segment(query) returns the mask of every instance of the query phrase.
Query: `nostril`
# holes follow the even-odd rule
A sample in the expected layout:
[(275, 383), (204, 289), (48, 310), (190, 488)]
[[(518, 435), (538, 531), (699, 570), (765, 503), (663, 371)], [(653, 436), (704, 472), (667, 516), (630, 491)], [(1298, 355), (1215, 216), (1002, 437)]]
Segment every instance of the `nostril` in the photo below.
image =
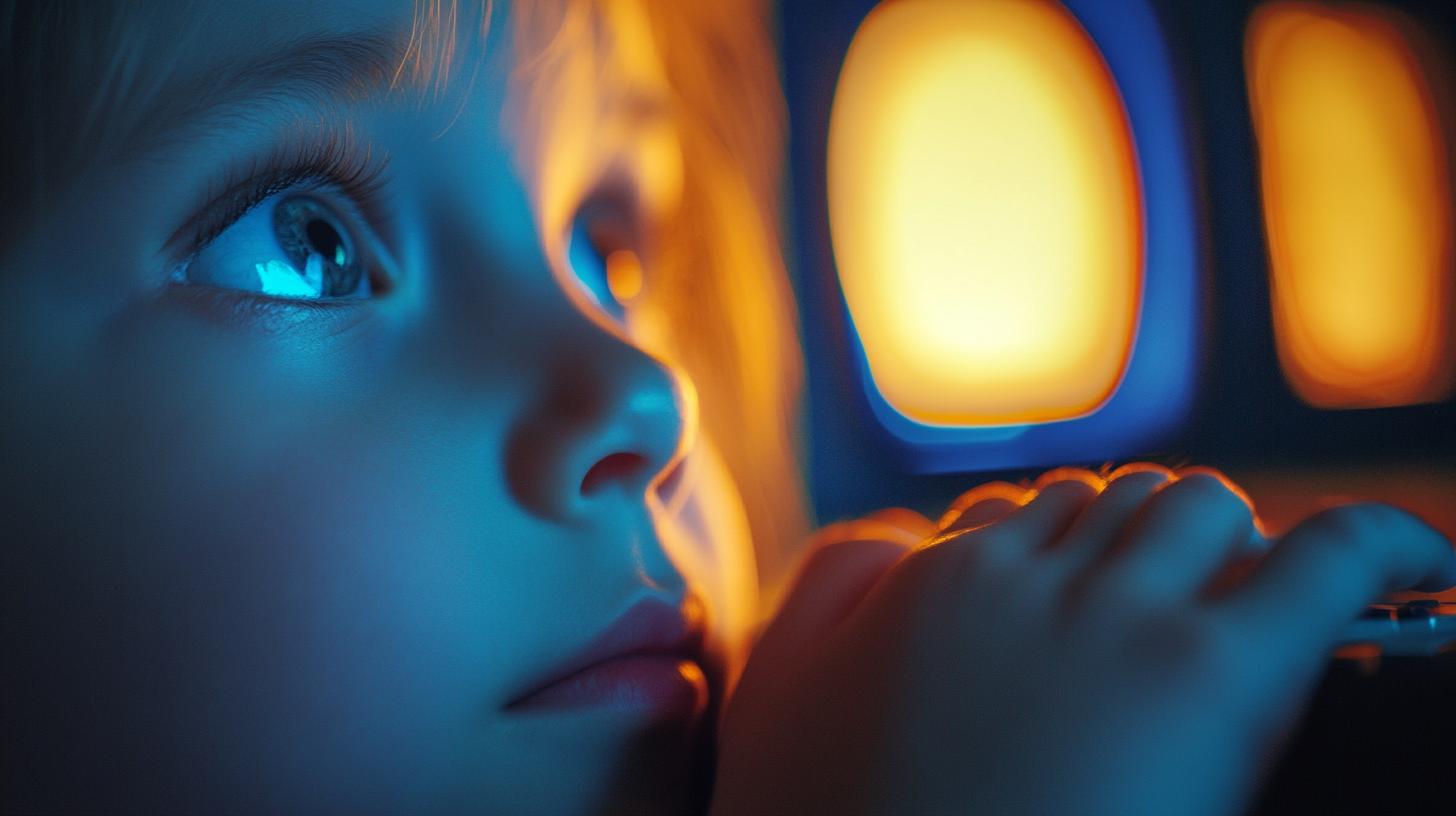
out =
[(629, 479), (646, 468), (647, 458), (639, 454), (628, 452), (617, 452), (605, 456), (591, 467), (582, 480), (580, 489), (583, 496), (590, 496), (612, 481)]

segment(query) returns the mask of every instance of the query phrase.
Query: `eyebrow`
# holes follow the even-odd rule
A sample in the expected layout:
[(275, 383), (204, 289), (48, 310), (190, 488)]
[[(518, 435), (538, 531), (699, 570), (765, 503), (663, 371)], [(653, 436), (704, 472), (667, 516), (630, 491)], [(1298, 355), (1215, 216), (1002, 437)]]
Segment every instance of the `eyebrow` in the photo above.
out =
[(239, 60), (221, 62), (181, 80), (159, 85), (119, 135), (114, 133), (117, 160), (135, 158), (172, 143), (183, 142), (215, 130), (219, 125), (267, 112), (283, 103), (333, 105), (355, 101), (392, 89), (407, 55), (407, 42), (379, 32), (362, 32), (354, 34), (305, 37), (291, 40)]

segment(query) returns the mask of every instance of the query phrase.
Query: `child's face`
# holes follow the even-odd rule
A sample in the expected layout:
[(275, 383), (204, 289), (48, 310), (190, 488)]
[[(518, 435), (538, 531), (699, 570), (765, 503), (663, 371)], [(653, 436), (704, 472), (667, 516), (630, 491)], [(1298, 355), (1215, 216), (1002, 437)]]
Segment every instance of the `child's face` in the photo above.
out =
[[(464, 49), (444, 86), (386, 88), (410, 38), (412, 9), (397, 1), (216, 3), (146, 5), (123, 19), (139, 40), (135, 81), (164, 83), (136, 123), (149, 135), (110, 134), (121, 147), (65, 186), (5, 260), (0, 292), (0, 453), (5, 523), (24, 533), (6, 545), (3, 588), (17, 614), (5, 628), (25, 667), (4, 681), (16, 713), (12, 739), (49, 757), (38, 762), (96, 792), (160, 790), (182, 802), (205, 791), (233, 805), (411, 812), (512, 802), (512, 812), (586, 812), (602, 800), (677, 808), (691, 774), (705, 713), (653, 716), (643, 707), (602, 705), (526, 713), (506, 705), (645, 597), (676, 605), (691, 593), (706, 601), (713, 681), (738, 647), (751, 558), (745, 541), (721, 535), (742, 528), (730, 488), (703, 441), (691, 439), (690, 386), (638, 347), (631, 310), (611, 305), (593, 245), (567, 222), (545, 228), (530, 169), (502, 124), (511, 37), (497, 19), (486, 56)], [(632, 200), (651, 202), (631, 158), (555, 156), (553, 190), (576, 190), (620, 248), (634, 248)], [(668, 513), (653, 500), (687, 486), (691, 498)], [(682, 475), (648, 486), (675, 463), (687, 437)], [(461, 15), (462, 50), (474, 23)], [(597, 185), (609, 164), (613, 189)]]

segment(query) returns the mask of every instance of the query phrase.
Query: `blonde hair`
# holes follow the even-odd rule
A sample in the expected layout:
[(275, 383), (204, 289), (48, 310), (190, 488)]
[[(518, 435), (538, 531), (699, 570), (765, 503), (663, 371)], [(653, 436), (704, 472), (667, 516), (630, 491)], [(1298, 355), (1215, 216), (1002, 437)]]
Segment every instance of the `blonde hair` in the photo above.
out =
[[(759, 565), (760, 582), (771, 591), (782, 582), (809, 527), (795, 439), (802, 368), (792, 296), (781, 257), (778, 204), (785, 119), (766, 4), (760, 1), (699, 3), (676, 0), (557, 0), (531, 3), (512, 11), (512, 37), (519, 55), (514, 90), (525, 107), (516, 126), (525, 140), (564, 130), (541, 125), (576, 91), (572, 83), (590, 84), (595, 105), (612, 96), (628, 96), (627, 108), (664, 105), (674, 143), (657, 155), (656, 172), (648, 172), (674, 204), (654, 233), (648, 265), (652, 306), (662, 322), (655, 345), (690, 377), (697, 390), (701, 429), (717, 445), (742, 497)], [(526, 144), (523, 152), (541, 164), (555, 160), (545, 146)], [(631, 28), (640, 20), (650, 28), (650, 43)], [(628, 84), (656, 86), (633, 91)]]

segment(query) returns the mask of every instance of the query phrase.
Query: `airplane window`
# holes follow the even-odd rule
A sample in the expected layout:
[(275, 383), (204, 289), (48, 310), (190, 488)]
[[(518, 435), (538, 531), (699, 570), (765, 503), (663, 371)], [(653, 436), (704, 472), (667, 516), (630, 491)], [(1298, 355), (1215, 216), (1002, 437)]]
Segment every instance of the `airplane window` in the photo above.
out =
[(1246, 32), (1246, 74), (1259, 150), (1277, 347), (1286, 378), (1303, 401), (1321, 408), (1385, 407), (1440, 401), (1452, 392), (1452, 207), (1448, 149), (1438, 110), (1418, 53), (1398, 18), (1366, 6), (1333, 7), (1281, 1), (1259, 8)]
[(848, 51), (836, 89), (828, 142), (828, 187), (832, 240), (843, 291), (876, 388), (897, 412), (921, 424), (961, 426), (1021, 425), (1074, 418), (1094, 412), (1112, 397), (1127, 368), (1137, 331), (1144, 286), (1144, 235), (1142, 189), (1132, 132), (1115, 79), (1095, 44), (1068, 9), (1051, 0), (1011, 3), (902, 0), (877, 7), (864, 19)]

